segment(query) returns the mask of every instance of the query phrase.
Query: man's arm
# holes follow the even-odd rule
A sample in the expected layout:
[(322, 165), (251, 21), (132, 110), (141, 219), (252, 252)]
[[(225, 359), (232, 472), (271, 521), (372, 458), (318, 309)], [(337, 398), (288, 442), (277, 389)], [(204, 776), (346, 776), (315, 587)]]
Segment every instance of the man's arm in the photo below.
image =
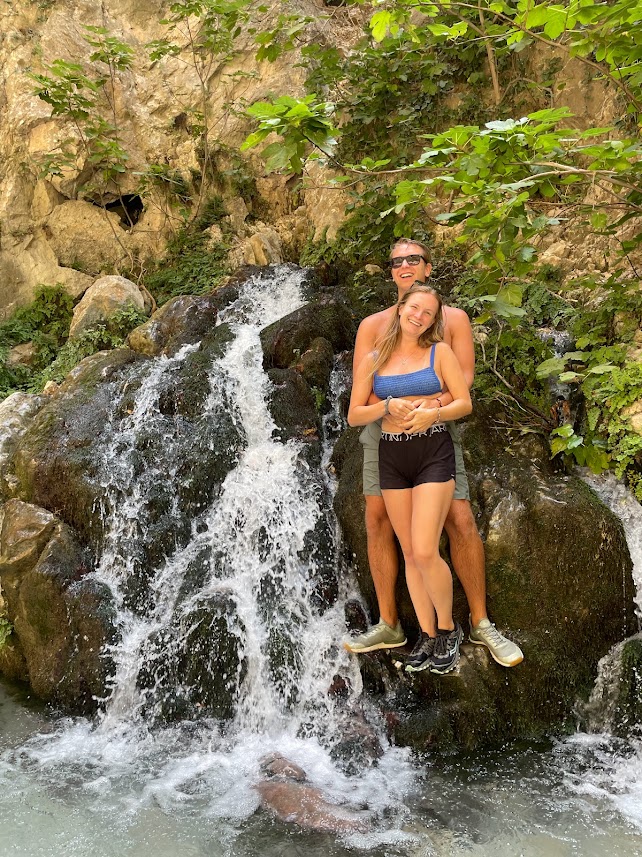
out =
[(463, 310), (453, 307), (447, 307), (447, 323), (449, 328), (451, 348), (457, 358), (463, 374), (469, 389), (471, 389), (474, 381), (475, 369), (475, 356), (474, 343), (471, 324), (467, 314)]

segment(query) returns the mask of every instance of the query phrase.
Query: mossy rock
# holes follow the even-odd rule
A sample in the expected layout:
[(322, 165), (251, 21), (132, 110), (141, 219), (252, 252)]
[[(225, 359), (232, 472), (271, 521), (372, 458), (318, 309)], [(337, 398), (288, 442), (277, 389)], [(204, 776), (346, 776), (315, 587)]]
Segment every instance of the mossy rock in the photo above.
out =
[[(113, 664), (108, 653), (117, 636), (114, 607), (109, 589), (87, 575), (92, 569), (91, 557), (79, 545), (70, 529), (58, 521), (54, 527), (47, 542), (27, 566), (24, 562), (11, 562), (11, 546), (20, 534), (3, 528), (2, 562), (0, 573), (3, 588), (7, 593), (7, 617), (14, 627), (6, 657), (0, 659), (0, 666), (10, 677), (28, 681), (36, 696), (73, 712), (89, 714), (96, 711), (97, 700), (106, 696), (108, 679), (113, 672)], [(24, 511), (15, 521), (18, 526), (31, 509), (34, 522), (43, 517), (35, 507), (20, 503)]]
[(614, 721), (612, 728), (615, 735), (623, 737), (639, 736), (642, 732), (642, 639), (638, 638), (625, 641), (621, 655), (621, 669)]
[(287, 368), (296, 363), (316, 339), (322, 338), (328, 341), (335, 352), (346, 350), (352, 348), (357, 327), (354, 317), (349, 308), (343, 301), (323, 297), (320, 301), (306, 305), (265, 328), (261, 333), (265, 368)]
[[(535, 439), (505, 447), (505, 438), (488, 431), (488, 415), (479, 409), (465, 427), (464, 446), (474, 510), (485, 545), (489, 612), (492, 620), (524, 649), (525, 661), (509, 671), (493, 663), (485, 649), (465, 646), (461, 665), (453, 676), (445, 678), (419, 673), (408, 687), (405, 674), (390, 672), (386, 664), (400, 655), (371, 655), (360, 658), (374, 696), (387, 696), (386, 705), (400, 712), (397, 739), (408, 743), (418, 730), (412, 724), (428, 705), (447, 713), (448, 728), (429, 726), (453, 744), (466, 747), (517, 737), (531, 737), (572, 724), (575, 699), (587, 694), (595, 678), (598, 660), (625, 634), (635, 631), (631, 563), (621, 523), (579, 478), (554, 472), (544, 444)], [(334, 505), (346, 540), (346, 552), (372, 616), (376, 620), (376, 600), (368, 566), (361, 489), (362, 456), (357, 430), (349, 430), (337, 445), (333, 459), (340, 480)], [(417, 620), (401, 580), (396, 591), (400, 615), (412, 644)], [(460, 590), (456, 591), (454, 616), (466, 626), (467, 608)], [(407, 687), (401, 698), (391, 693), (391, 686)], [(431, 724), (444, 724), (442, 714), (428, 717)], [(433, 741), (412, 738), (414, 747)]]

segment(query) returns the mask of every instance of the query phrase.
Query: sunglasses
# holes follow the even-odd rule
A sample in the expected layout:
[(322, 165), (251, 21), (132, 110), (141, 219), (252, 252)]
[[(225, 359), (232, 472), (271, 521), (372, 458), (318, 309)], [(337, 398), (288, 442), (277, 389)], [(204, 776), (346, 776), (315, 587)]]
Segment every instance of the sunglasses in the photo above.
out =
[(391, 268), (400, 268), (405, 260), (409, 266), (416, 266), (422, 261), (427, 263), (427, 259), (423, 256), (419, 254), (410, 254), (410, 255), (394, 257), (388, 261)]

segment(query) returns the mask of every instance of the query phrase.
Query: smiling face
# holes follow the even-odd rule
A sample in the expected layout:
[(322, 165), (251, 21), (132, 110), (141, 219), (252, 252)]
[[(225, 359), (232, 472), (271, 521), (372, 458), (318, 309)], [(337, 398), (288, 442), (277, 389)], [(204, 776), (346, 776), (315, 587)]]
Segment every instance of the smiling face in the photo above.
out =
[(400, 328), (403, 332), (418, 338), (432, 327), (439, 312), (439, 300), (432, 294), (419, 292), (411, 295), (408, 299), (399, 309)]
[[(392, 277), (401, 297), (416, 281), (425, 282), (430, 274), (432, 267), (430, 262), (425, 261), (424, 250), (418, 245), (410, 243), (395, 246), (391, 253), (390, 259), (403, 259), (400, 267), (391, 267)], [(403, 257), (414, 256), (420, 257), (418, 263)]]

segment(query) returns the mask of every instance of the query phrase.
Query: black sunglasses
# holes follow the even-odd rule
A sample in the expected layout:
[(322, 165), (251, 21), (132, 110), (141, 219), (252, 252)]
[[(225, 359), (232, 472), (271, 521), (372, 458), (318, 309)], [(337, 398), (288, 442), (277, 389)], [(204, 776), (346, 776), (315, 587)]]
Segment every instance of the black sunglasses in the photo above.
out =
[(419, 254), (410, 254), (410, 255), (394, 257), (388, 261), (391, 268), (400, 268), (405, 260), (409, 266), (413, 266), (417, 265), (422, 261), (427, 263), (427, 259), (423, 256)]

